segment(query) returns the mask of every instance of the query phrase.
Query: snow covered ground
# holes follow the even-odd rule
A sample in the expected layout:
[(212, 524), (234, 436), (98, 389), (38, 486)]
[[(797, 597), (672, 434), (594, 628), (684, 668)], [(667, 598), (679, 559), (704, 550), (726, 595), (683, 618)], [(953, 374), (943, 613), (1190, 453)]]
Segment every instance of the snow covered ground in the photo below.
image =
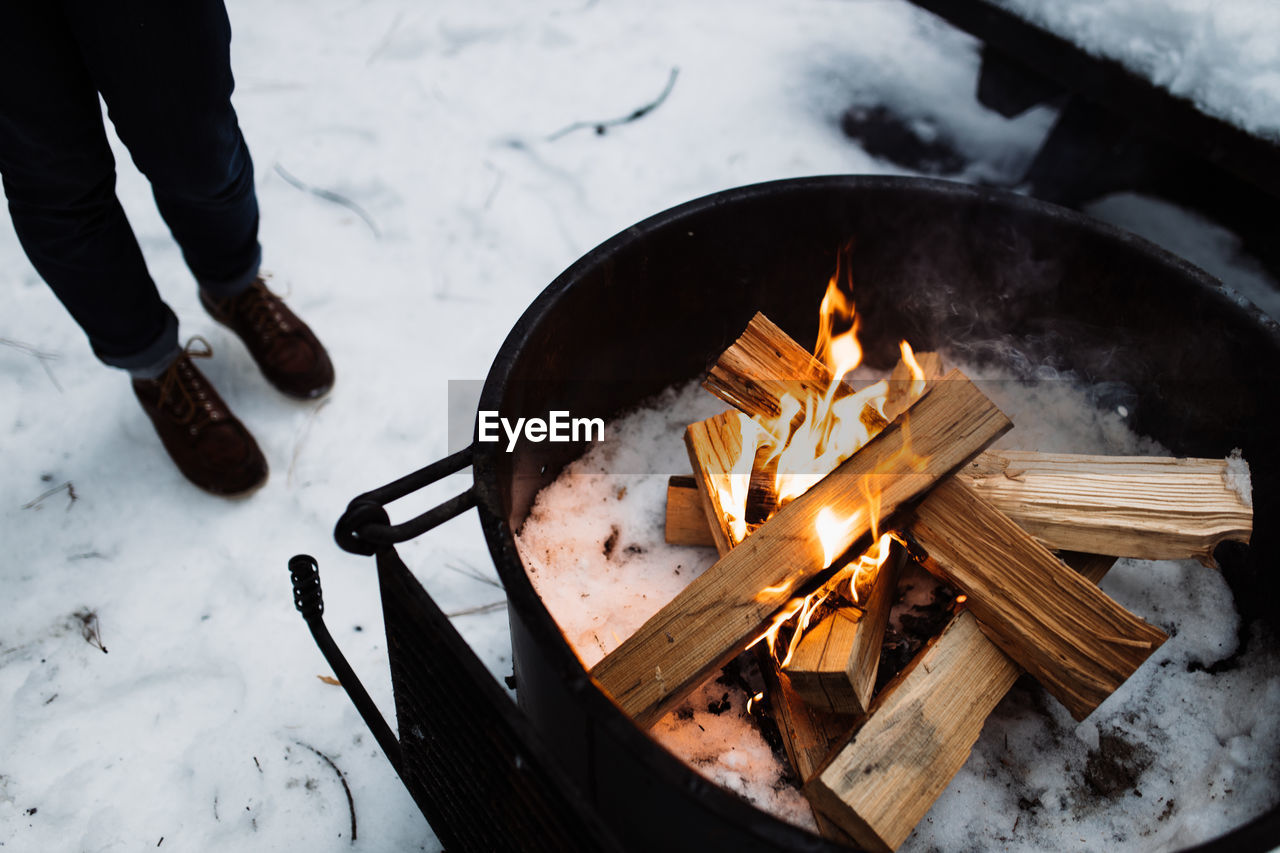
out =
[[(898, 171), (845, 139), (838, 122), (848, 106), (883, 102), (950, 139), (973, 163), (967, 176), (1010, 181), (1018, 175), (1052, 117), (1040, 110), (1012, 123), (981, 110), (971, 98), (978, 57), (974, 42), (900, 0), (678, 3), (462, 2), (231, 0), (236, 104), (257, 165), (266, 266), (333, 352), (339, 381), (328, 402), (295, 404), (269, 390), (238, 343), (198, 309), (192, 280), (122, 148), (119, 191), (158, 283), (190, 333), (210, 339), (216, 356), (201, 365), (258, 438), (274, 470), (267, 486), (248, 501), (228, 502), (198, 493), (172, 469), (121, 375), (98, 366), (79, 332), (26, 262), (6, 220), (0, 227), (0, 282), (8, 307), (0, 318), (0, 419), (5, 475), (0, 485), (0, 844), (7, 850), (437, 850), (438, 843), (340, 689), (317, 677), (330, 674), (291, 603), (285, 561), (300, 550), (320, 558), (331, 629), (383, 709), (392, 707), (372, 565), (331, 545), (331, 526), (351, 496), (444, 455), (447, 381), (482, 378), (506, 332), (545, 283), (591, 247), (644, 216), (705, 193), (760, 180), (821, 173)], [(448, 612), (502, 602), (475, 520), (468, 514), (404, 551)], [(1193, 217), (1161, 214), (1157, 231), (1176, 250), (1186, 242), (1266, 296), (1275, 285), (1234, 255), (1230, 238)], [(505, 614), (500, 606), (455, 620), (496, 676), (511, 671)], [(621, 117), (658, 96), (675, 67), (680, 71), (667, 100), (647, 117), (598, 135), (588, 127), (550, 139), (569, 125)], [(462, 474), (400, 511), (407, 514), (466, 485)], [(342, 195), (358, 211), (298, 189), (296, 182)], [(343, 779), (350, 787), (358, 824), (354, 845)], [(1147, 219), (1123, 203), (1118, 215)]]

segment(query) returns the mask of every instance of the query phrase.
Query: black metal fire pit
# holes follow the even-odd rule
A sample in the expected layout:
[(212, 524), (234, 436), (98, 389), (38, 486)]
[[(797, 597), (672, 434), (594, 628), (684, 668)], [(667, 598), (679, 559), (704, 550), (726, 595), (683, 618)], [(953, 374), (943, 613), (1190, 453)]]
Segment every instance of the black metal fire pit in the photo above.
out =
[[(847, 176), (780, 181), (718, 193), (657, 215), (603, 243), (549, 285), (513, 328), (490, 369), (479, 406), (511, 418), (541, 416), (554, 409), (607, 420), (673, 383), (694, 379), (761, 309), (803, 343), (817, 335), (815, 311), (836, 247), (854, 238), (853, 281), (870, 363), (890, 364), (899, 339), (999, 361), (1012, 351), (989, 342), (1013, 341), (1025, 362), (1070, 370), (1082, 381), (1126, 389), (1131, 425), (1181, 455), (1221, 456), (1240, 446), (1253, 469), (1256, 524), (1252, 547), (1218, 549), (1243, 621), (1274, 620), (1277, 585), (1280, 465), (1272, 438), (1279, 417), (1275, 377), (1280, 375), (1280, 327), (1226, 291), (1206, 273), (1137, 238), (1069, 211), (1023, 197), (937, 181)], [(335, 531), (343, 549), (377, 556), (399, 735), (392, 735), (323, 628), (314, 559), (293, 560), (296, 599), (326, 655), (447, 850), (834, 851), (842, 848), (774, 818), (705, 780), (650, 739), (595, 688), (531, 586), (513, 540), (538, 491), (584, 450), (583, 445), (525, 442), (509, 455), (502, 444), (480, 444), (354, 500)], [(398, 557), (393, 546), (474, 507), (507, 594), (519, 708), (511, 703)], [(475, 480), (467, 492), (415, 520), (392, 526), (383, 505), (469, 464)], [(1216, 850), (1269, 849), (1280, 842), (1280, 806), (1209, 846)]]

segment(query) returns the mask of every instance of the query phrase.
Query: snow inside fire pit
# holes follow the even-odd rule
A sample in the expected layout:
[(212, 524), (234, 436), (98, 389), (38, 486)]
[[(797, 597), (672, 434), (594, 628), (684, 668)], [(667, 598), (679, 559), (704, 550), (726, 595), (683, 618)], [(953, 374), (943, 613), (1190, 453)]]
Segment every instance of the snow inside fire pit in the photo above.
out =
[[(905, 851), (994, 847), (1005, 849), (1098, 849), (1108, 843), (1146, 849), (1179, 848), (1221, 835), (1256, 816), (1280, 799), (1277, 746), (1280, 737), (1280, 661), (1265, 638), (1253, 637), (1242, 653), (1238, 646), (1239, 621), (1229, 588), (1218, 572), (1193, 562), (1118, 561), (1101, 586), (1124, 607), (1168, 632), (1171, 639), (1085, 721), (1081, 723), (1025, 675), (990, 717), (968, 761), (904, 845)], [(585, 668), (593, 666), (717, 559), (714, 549), (665, 544), (664, 523), (667, 476), (690, 471), (682, 436), (686, 425), (722, 412), (726, 405), (693, 383), (666, 392), (608, 426), (605, 442), (595, 446), (542, 491), (516, 540), (531, 580)], [(771, 748), (746, 703), (758, 685), (748, 662), (715, 676), (650, 730), (653, 737), (698, 772), (780, 818), (813, 830), (814, 820), (781, 752)], [(1055, 375), (1024, 382), (989, 370), (965, 369), (1016, 425), (995, 447), (1119, 455), (1164, 455), (1165, 449), (1128, 429), (1123, 410), (1100, 410), (1088, 392)], [(937, 616), (933, 578), (919, 569), (903, 577), (892, 624)], [(886, 647), (883, 666), (905, 664), (902, 654)], [(863, 369), (854, 379), (881, 378)]]

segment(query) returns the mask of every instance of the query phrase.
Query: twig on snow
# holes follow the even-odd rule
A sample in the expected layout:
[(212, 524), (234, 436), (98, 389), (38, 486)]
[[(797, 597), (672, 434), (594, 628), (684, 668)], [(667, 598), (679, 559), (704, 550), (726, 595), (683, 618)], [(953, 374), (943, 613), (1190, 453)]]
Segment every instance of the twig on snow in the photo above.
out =
[(50, 368), (49, 362), (58, 360), (61, 356), (57, 353), (44, 351), (23, 342), (5, 338), (0, 338), (0, 345), (8, 346), (36, 358), (57, 391), (62, 394), (63, 389)]
[(376, 239), (380, 239), (381, 235), (380, 230), (371, 216), (358, 204), (345, 196), (330, 190), (309, 185), (292, 175), (281, 164), (276, 163), (273, 170), (289, 184), (302, 191), (307, 192), (327, 201), (343, 206), (362, 219), (371, 230)]
[(83, 638), (90, 644), (101, 650), (105, 654), (109, 652), (101, 640), (99, 620), (96, 611), (87, 608), (83, 608), (72, 615), (79, 621)]
[(351, 834), (350, 843), (354, 846), (357, 836), (357, 823), (353, 795), (343, 772), (330, 757), (310, 744), (295, 739), (296, 744), (309, 750), (314, 753), (326, 763), (337, 775), (345, 793), (349, 808), (351, 820)]
[(503, 600), (475, 606), (444, 614), (449, 618), (486, 613), (495, 611), (507, 607), (507, 602)]
[(309, 435), (311, 428), (320, 412), (328, 403), (331, 397), (326, 397), (317, 405), (313, 408), (298, 435), (292, 454), (286, 477), (286, 485), (292, 485), (294, 470), (303, 447)]
[(593, 128), (598, 135), (604, 135), (608, 128), (636, 121), (653, 111), (665, 101), (671, 92), (678, 76), (679, 71), (678, 67), (672, 67), (666, 85), (656, 99), (634, 110), (626, 116), (600, 121), (577, 121), (549, 135), (546, 140), (551, 142), (580, 129)]
[(471, 564), (464, 560), (459, 560), (457, 564), (450, 562), (443, 563), (444, 568), (454, 571), (464, 576), (493, 587), (502, 589), (500, 582), (493, 578), (486, 576)]
[(66, 490), (69, 500), (67, 506), (68, 511), (78, 498), (77, 494), (71, 481), (66, 481), (58, 485), (47, 490), (37, 497), (22, 506), (22, 509), (32, 509), (37, 507), (45, 500), (61, 491)]
[(399, 28), (401, 24), (404, 14), (403, 10), (399, 10), (395, 16), (385, 35), (366, 59), (366, 66), (371, 65), (389, 45), (393, 37)]

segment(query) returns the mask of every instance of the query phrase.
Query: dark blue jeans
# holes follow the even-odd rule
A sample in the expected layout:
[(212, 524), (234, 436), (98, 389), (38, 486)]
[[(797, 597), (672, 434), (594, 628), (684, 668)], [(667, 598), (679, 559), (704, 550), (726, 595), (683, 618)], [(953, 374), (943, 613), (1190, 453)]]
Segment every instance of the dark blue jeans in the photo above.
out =
[(229, 58), (230, 26), (222, 0), (0, 0), (0, 171), (16, 233), (31, 262), (86, 333), (97, 356), (108, 364), (132, 370), (150, 368), (177, 351), (177, 320), (158, 293), (115, 192), (115, 164), (104, 131), (98, 94), (137, 167), (150, 181), (157, 205), (201, 288), (216, 297), (229, 296), (247, 287), (257, 275), (261, 255), (252, 162), (230, 101), (233, 84)]

